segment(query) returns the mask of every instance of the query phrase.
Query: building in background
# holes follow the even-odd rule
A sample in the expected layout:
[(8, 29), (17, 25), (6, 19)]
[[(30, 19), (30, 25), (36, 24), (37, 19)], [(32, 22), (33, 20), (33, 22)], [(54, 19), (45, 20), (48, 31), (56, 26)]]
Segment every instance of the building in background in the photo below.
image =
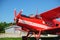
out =
[(5, 29), (5, 33), (10, 34), (20, 34), (18, 35), (23, 36), (27, 35), (27, 32), (23, 31), (22, 31), (20, 26), (19, 26), (14, 25), (10, 26), (6, 28)]
[(5, 29), (5, 33), (13, 33), (17, 34), (15, 33), (20, 34), (21, 31), (16, 29), (19, 28), (21, 29), (21, 27), (15, 25), (11, 25), (13, 26), (10, 26), (6, 28)]

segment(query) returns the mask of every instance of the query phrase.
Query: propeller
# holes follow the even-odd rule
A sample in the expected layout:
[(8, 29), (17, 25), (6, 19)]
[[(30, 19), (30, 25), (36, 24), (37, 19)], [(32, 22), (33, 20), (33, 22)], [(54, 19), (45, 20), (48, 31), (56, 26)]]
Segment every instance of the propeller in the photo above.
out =
[(21, 9), (19, 13), (21, 15), (23, 11), (23, 9)]
[(18, 12), (18, 16), (16, 13), (16, 9), (14, 10), (14, 14), (15, 18), (14, 16), (14, 21), (15, 25), (17, 22), (18, 24), (19, 18), (23, 20), (21, 21), (26, 24), (26, 23), (21, 15), (22, 15), (23, 9), (21, 9), (19, 13)]
[(14, 9), (14, 23), (16, 26), (16, 18), (17, 14), (16, 13), (16, 9)]
[(25, 23), (24, 19), (21, 17), (21, 15), (23, 11), (23, 9), (21, 9), (19, 13), (20, 17), (21, 18), (23, 23)]
[(21, 16), (23, 10), (21, 9), (19, 13), (18, 12), (18, 16), (16, 13), (16, 9), (14, 9), (14, 22), (17, 23), (18, 23), (19, 18), (23, 18)]

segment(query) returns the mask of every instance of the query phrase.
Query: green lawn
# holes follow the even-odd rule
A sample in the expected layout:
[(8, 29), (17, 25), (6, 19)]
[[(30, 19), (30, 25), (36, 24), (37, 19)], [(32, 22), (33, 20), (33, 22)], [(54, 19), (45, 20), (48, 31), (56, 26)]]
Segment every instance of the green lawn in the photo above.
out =
[[(22, 40), (22, 38), (0, 38), (0, 40)], [(28, 38), (28, 40), (34, 40), (34, 38)]]
[[(0, 40), (22, 40), (22, 38), (0, 38)], [(59, 38), (42, 38), (42, 40), (59, 40)], [(28, 40), (35, 40), (33, 37), (32, 38), (28, 38)]]
[(22, 38), (0, 38), (0, 40), (22, 40)]

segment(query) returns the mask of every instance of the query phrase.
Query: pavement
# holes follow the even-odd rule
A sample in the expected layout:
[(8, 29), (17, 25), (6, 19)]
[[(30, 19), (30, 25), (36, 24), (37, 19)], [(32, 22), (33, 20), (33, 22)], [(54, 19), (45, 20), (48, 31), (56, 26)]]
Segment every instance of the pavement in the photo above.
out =
[(17, 37), (22, 37), (22, 35), (18, 34), (13, 34), (7, 33), (9, 34), (5, 33), (4, 34), (0, 34), (0, 38), (5, 38), (6, 37), (10, 38), (10, 37), (14, 38)]
[[(17, 34), (6, 33), (2, 33), (1, 35), (0, 33), (0, 38), (5, 38), (6, 37), (11, 38), (12, 37), (13, 38), (25, 36), (27, 35), (25, 33)], [(41, 35), (41, 37), (58, 37), (58, 35), (53, 35), (47, 34), (49, 35)], [(31, 36), (34, 37), (34, 36), (35, 35)]]

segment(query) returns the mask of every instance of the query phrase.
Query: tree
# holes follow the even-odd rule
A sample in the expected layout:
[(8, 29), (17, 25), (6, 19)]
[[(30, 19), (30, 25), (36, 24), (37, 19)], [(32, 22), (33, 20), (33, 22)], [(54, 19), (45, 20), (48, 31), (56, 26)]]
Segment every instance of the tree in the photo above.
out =
[(1, 22), (0, 25), (0, 33), (4, 33), (5, 32), (5, 28), (9, 26), (9, 23), (3, 22)]

